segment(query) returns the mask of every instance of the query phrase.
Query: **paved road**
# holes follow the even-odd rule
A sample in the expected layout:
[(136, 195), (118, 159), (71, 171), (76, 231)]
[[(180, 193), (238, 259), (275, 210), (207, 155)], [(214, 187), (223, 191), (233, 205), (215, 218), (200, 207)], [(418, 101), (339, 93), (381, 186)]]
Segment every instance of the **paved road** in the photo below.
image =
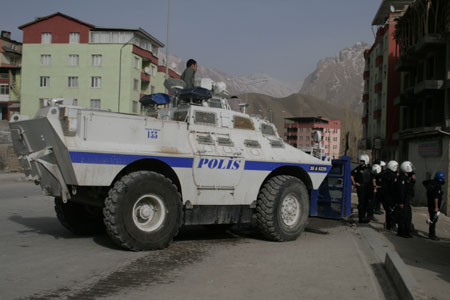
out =
[(184, 229), (167, 250), (135, 253), (119, 249), (104, 235), (89, 237), (76, 237), (65, 230), (58, 222), (54, 214), (52, 199), (42, 196), (40, 189), (33, 184), (15, 179), (0, 178), (0, 299), (204, 299), (396, 299), (395, 293), (378, 261), (359, 235), (357, 229), (342, 221), (311, 219), (306, 231), (297, 241), (286, 243), (267, 242), (249, 228), (233, 228), (227, 231), (219, 228), (197, 227)]

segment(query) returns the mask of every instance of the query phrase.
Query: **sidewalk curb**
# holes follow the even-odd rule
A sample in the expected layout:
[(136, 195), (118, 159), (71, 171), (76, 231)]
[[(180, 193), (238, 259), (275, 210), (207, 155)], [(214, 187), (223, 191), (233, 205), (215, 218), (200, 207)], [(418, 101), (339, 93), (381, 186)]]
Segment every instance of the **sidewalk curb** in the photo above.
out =
[(379, 234), (373, 228), (365, 227), (360, 227), (359, 230), (368, 243), (378, 257), (380, 261), (384, 263), (384, 268), (393, 281), (393, 283), (398, 292), (401, 299), (418, 300), (428, 299), (420, 288), (417, 282), (408, 269), (408, 268), (397, 252), (392, 250), (380, 239)]

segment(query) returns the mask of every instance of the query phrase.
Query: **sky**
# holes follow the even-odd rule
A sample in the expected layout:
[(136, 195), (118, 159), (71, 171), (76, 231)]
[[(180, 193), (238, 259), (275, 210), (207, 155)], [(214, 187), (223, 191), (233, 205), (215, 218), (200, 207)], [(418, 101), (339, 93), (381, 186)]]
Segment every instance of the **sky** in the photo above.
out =
[(15, 0), (2, 3), (0, 11), (0, 30), (11, 31), (13, 40), (22, 41), (22, 31), (17, 27), (32, 21), (37, 17), (47, 16), (58, 11), (99, 27), (142, 28), (167, 45), (168, 1), (170, 1), (169, 52), (185, 59), (193, 58), (199, 63), (216, 69), (233, 76), (244, 76), (254, 73), (264, 73), (281, 80), (294, 82), (301, 81), (314, 70), (318, 61), (323, 58), (336, 56), (340, 49), (362, 41), (372, 44), (374, 39), (371, 23), (382, 1), (378, 0), (194, 0), (80, 0), (75, 1), (61, 0)]

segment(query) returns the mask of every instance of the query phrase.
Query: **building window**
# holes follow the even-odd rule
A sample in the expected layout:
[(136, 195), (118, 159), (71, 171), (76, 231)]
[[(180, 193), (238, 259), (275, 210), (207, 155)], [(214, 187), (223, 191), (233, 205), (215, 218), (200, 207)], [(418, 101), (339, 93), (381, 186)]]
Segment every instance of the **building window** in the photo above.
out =
[(52, 42), (52, 33), (42, 33), (41, 38), (41, 43), (44, 44), (51, 44)]
[(132, 111), (133, 113), (137, 113), (138, 103), (137, 101), (132, 101)]
[(78, 32), (71, 32), (69, 35), (69, 43), (72, 44), (78, 44), (80, 41), (80, 33)]
[(139, 68), (139, 58), (138, 57), (134, 57), (134, 68)]
[(138, 90), (139, 81), (136, 79), (134, 79), (134, 85), (133, 86), (134, 90)]
[(102, 55), (92, 55), (92, 66), (101, 66), (102, 64)]
[(101, 100), (99, 99), (90, 99), (90, 107), (91, 109), (95, 109), (99, 110), (101, 107)]
[(155, 86), (151, 85), (150, 88), (150, 93), (153, 94), (155, 93)]
[(6, 85), (1, 84), (3, 85), (0, 85), (0, 95), (9, 95), (9, 85), (5, 84)]
[(79, 64), (79, 55), (75, 54), (71, 54), (73, 55), (69, 55), (69, 65), (72, 66), (78, 66)]
[(78, 77), (68, 77), (68, 87), (71, 88), (78, 88)]
[(78, 106), (78, 99), (73, 99), (73, 106)]
[(156, 76), (156, 67), (152, 65), (151, 66), (151, 76)]
[(51, 55), (41, 55), (41, 66), (49, 66), (51, 63)]
[(18, 65), (18, 61), (16, 57), (9, 57), (9, 63), (12, 65), (18, 66), (16, 65)]
[(99, 76), (94, 76), (92, 77), (91, 78), (91, 87), (94, 88), (101, 88), (101, 77)]
[(48, 76), (40, 76), (40, 87), (49, 87), (50, 85), (50, 77)]

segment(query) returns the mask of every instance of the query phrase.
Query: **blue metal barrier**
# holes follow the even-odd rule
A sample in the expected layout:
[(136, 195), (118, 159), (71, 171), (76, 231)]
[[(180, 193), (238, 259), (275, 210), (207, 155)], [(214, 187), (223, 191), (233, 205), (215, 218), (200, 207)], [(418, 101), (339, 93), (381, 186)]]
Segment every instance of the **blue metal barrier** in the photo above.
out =
[(310, 216), (316, 216), (328, 218), (339, 219), (349, 217), (351, 213), (351, 172), (350, 157), (344, 156), (339, 159), (332, 160), (332, 168), (318, 190), (312, 191), (311, 193), (310, 212)]

